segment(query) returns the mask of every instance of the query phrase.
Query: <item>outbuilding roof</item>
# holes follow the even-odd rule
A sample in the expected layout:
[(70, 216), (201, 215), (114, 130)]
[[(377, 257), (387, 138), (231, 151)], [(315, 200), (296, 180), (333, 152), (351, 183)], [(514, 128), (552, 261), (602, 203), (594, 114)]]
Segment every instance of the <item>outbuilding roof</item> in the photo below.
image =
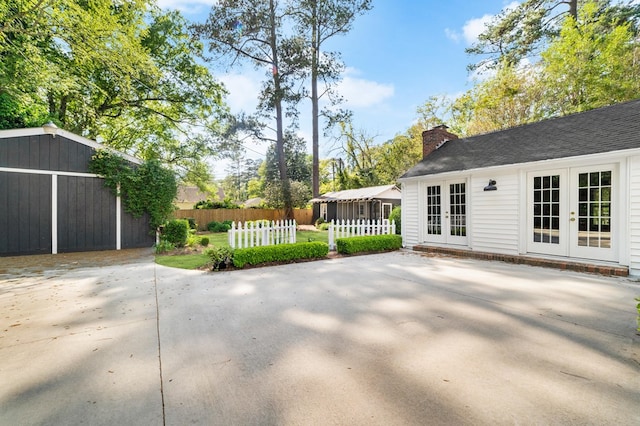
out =
[[(141, 164), (141, 160), (124, 152), (119, 151), (95, 141), (62, 129), (57, 129), (55, 135), (61, 137), (65, 138), (97, 150), (106, 149), (114, 153), (135, 164)], [(35, 128), (24, 128), (18, 129), (0, 130), (0, 139), (12, 138), (16, 138), (28, 136), (42, 135), (46, 134), (43, 127), (37, 127)]]
[(523, 163), (640, 148), (640, 99), (557, 118), (549, 119), (504, 130), (448, 141), (403, 175), (401, 179), (441, 173)]
[(311, 200), (312, 203), (323, 202), (336, 202), (359, 201), (363, 201), (375, 199), (401, 199), (401, 194), (399, 188), (395, 185), (385, 185), (380, 186), (352, 189), (327, 193)]

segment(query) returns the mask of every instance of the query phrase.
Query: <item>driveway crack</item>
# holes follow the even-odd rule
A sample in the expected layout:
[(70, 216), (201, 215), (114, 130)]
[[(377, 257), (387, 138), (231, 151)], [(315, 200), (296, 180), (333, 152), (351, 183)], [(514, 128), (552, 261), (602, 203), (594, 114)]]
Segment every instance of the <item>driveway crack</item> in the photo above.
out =
[(156, 325), (158, 348), (159, 374), (160, 384), (160, 389), (162, 408), (162, 422), (163, 426), (166, 426), (165, 405), (164, 395), (162, 363), (161, 350), (160, 325), (159, 305), (157, 283), (157, 266), (154, 265), (154, 285), (156, 308)]

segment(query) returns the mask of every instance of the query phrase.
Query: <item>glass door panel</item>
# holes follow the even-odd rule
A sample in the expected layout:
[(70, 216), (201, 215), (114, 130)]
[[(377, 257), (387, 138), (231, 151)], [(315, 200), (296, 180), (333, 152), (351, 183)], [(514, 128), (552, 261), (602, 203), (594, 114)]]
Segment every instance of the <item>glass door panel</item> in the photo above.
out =
[(449, 185), (449, 209), (450, 213), (449, 230), (449, 236), (466, 237), (466, 200), (465, 183), (455, 183)]
[(611, 248), (611, 171), (603, 171), (601, 172), (580, 173), (578, 176), (578, 246), (607, 248)]
[(560, 175), (551, 175), (549, 176), (537, 176), (533, 178), (533, 241), (538, 243), (551, 244), (560, 244)]
[(558, 255), (567, 255), (568, 245), (566, 217), (566, 188), (566, 171), (559, 170), (533, 174), (528, 175), (528, 232), (527, 251), (536, 253)]
[(615, 187), (614, 182), (615, 168), (611, 166), (601, 166), (596, 168), (573, 170), (572, 197), (571, 203), (573, 210), (571, 214), (571, 256), (603, 260), (615, 260), (616, 256), (613, 247), (614, 243), (612, 231), (615, 224), (613, 213), (615, 205), (613, 196)]
[(441, 235), (441, 217), (442, 213), (441, 186), (437, 185), (438, 186), (430, 186), (426, 188), (426, 206), (427, 210), (426, 219), (426, 233), (429, 235)]

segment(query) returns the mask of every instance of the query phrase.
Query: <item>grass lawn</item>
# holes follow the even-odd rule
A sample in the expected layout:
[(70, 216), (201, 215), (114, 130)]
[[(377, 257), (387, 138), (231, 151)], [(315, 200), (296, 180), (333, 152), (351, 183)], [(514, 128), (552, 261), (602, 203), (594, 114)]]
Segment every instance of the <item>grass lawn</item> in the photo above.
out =
[[(193, 253), (195, 254), (173, 255), (156, 255), (155, 260), (159, 265), (184, 269), (196, 269), (206, 264), (209, 260), (207, 256), (201, 253)], [(296, 242), (309, 242), (316, 241), (328, 243), (328, 231), (316, 231), (308, 230), (300, 231), (296, 231)], [(229, 247), (228, 238), (226, 231), (221, 233), (208, 233), (198, 234), (199, 237), (209, 237), (209, 246), (225, 247)]]
[(210, 260), (207, 256), (203, 254), (188, 254), (184, 255), (168, 255), (156, 256), (155, 259), (156, 263), (165, 266), (183, 269), (196, 269), (206, 264)]

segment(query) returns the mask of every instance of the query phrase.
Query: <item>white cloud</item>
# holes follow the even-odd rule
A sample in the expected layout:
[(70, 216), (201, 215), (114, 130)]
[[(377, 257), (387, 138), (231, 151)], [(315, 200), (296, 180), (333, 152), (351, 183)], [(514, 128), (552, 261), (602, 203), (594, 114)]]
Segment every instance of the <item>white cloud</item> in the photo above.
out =
[(358, 73), (354, 68), (347, 68), (344, 77), (337, 87), (338, 91), (345, 99), (349, 107), (354, 108), (364, 108), (374, 106), (382, 103), (387, 99), (393, 97), (395, 90), (393, 84), (385, 84), (356, 77)]
[(454, 30), (449, 29), (451, 28), (445, 28), (445, 33), (446, 37), (457, 43), (458, 42), (459, 42), (461, 37), (460, 33), (459, 33)]
[[(465, 22), (460, 32), (449, 28), (445, 28), (445, 35), (450, 39), (456, 42), (464, 40), (467, 45), (471, 45), (478, 41), (478, 37), (485, 29), (487, 24), (491, 22), (496, 15), (486, 14), (478, 18), (473, 18)], [(511, 1), (501, 10), (506, 11), (512, 10), (519, 5), (519, 1)]]
[(195, 13), (209, 10), (211, 6), (217, 3), (217, 0), (157, 0), (157, 4), (160, 8), (165, 9), (176, 9), (186, 13)]
[(478, 40), (478, 36), (485, 30), (487, 24), (493, 19), (494, 15), (485, 14), (480, 18), (475, 18), (468, 21), (463, 25), (462, 31), (464, 39), (467, 44), (473, 44)]

